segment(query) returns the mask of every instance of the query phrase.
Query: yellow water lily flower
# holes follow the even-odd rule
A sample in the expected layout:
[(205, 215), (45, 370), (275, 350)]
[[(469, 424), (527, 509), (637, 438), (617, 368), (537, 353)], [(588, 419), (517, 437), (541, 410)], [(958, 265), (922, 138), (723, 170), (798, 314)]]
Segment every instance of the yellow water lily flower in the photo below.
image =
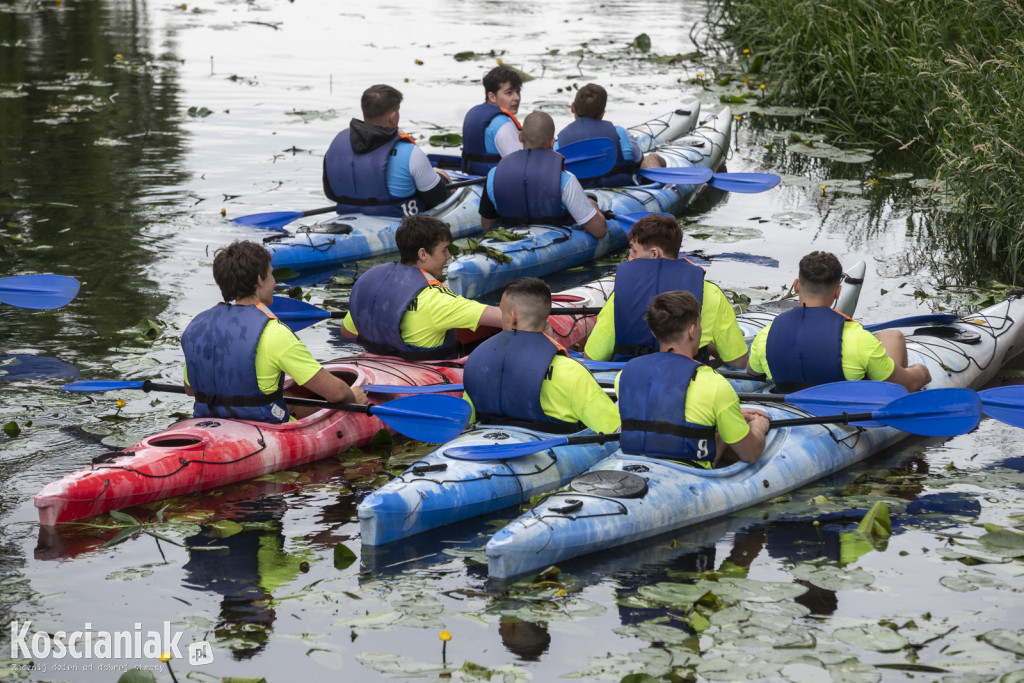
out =
[(439, 634), (439, 639), (445, 642), (452, 640), (452, 634), (447, 630), (441, 630)]

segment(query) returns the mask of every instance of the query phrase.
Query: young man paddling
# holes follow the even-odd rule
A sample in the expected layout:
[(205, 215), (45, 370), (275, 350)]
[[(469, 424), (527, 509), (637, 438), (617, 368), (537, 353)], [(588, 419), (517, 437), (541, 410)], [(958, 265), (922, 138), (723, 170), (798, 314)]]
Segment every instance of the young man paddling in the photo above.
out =
[(583, 140), (602, 138), (612, 141), (617, 147), (615, 166), (606, 174), (597, 178), (579, 179), (584, 187), (611, 187), (642, 184), (640, 180), (634, 175), (639, 168), (664, 167), (664, 160), (656, 153), (643, 154), (638, 144), (624, 128), (603, 120), (607, 103), (607, 91), (600, 85), (589, 83), (578, 90), (571, 107), (575, 120), (560, 131), (554, 149)]
[(362, 95), (361, 106), (364, 120), (352, 118), (350, 127), (338, 133), (324, 157), (323, 184), (325, 195), (338, 204), (338, 214), (357, 212), (367, 214), (399, 217), (418, 214), (443, 202), (448, 196), (448, 173), (433, 168), (425, 153), (416, 146), (412, 138), (398, 131), (399, 111), (403, 96), (401, 92), (391, 86), (380, 84), (369, 87)]
[(792, 285), (799, 298), (799, 307), (778, 315), (770, 325), (759, 332), (751, 344), (748, 372), (766, 375), (775, 381), (777, 392), (786, 393), (817, 384), (866, 378), (897, 383), (913, 393), (932, 380), (927, 366), (918, 363), (909, 367), (904, 334), (897, 330), (882, 330), (877, 337), (849, 318), (831, 308), (841, 292), (842, 267), (837, 257), (829, 252), (816, 251), (804, 256), (799, 263), (799, 275)]
[(500, 306), (503, 332), (483, 342), (466, 360), (463, 379), (467, 397), (476, 408), (476, 420), (492, 424), (518, 424), (556, 433), (572, 433), (582, 429), (581, 424), (594, 431), (607, 434), (619, 430), (619, 415), (616, 406), (597, 383), (589, 371), (578, 362), (567, 357), (565, 349), (545, 333), (551, 309), (551, 293), (547, 284), (538, 278), (522, 278), (509, 285), (503, 293)]
[(305, 345), (268, 308), (272, 304), (275, 281), (272, 273), (271, 256), (261, 244), (245, 241), (238, 241), (216, 251), (212, 271), (225, 301), (197, 315), (182, 334), (181, 342), (186, 361), (185, 383), (189, 394), (195, 396), (194, 415), (198, 417), (236, 418), (274, 423), (288, 421), (289, 414), (283, 394), (283, 381), (286, 374), (298, 384), (332, 402), (366, 403), (365, 393), (357, 387), (352, 387), (330, 373), (314, 360)]
[(689, 291), (697, 298), (701, 310), (702, 349), (706, 347), (722, 360), (743, 369), (746, 363), (747, 345), (736, 320), (735, 312), (719, 287), (705, 280), (703, 269), (678, 256), (682, 239), (682, 232), (677, 219), (659, 214), (653, 214), (640, 219), (630, 230), (630, 260), (619, 265), (616, 272), (615, 290), (597, 317), (594, 329), (585, 347), (587, 357), (597, 360), (625, 360), (658, 350), (658, 345), (643, 317), (647, 305), (654, 296), (667, 291)]
[(620, 447), (624, 453), (680, 461), (703, 467), (712, 467), (719, 463), (730, 464), (738, 459), (744, 462), (756, 462), (762, 454), (770, 417), (761, 411), (741, 408), (736, 392), (725, 378), (693, 359), (701, 345), (701, 307), (691, 292), (673, 291), (657, 295), (646, 308), (645, 319), (658, 343), (658, 351), (628, 361), (615, 382), (622, 425)]
[(488, 172), (486, 188), (481, 198), (479, 210), (484, 230), (491, 230), (500, 224), (513, 226), (534, 223), (565, 225), (575, 223), (596, 239), (601, 239), (607, 232), (607, 224), (595, 201), (587, 197), (575, 176), (564, 170), (564, 157), (552, 150), (554, 139), (554, 122), (547, 113), (533, 112), (524, 119), (521, 135), (524, 149), (502, 158), (496, 167)]
[(401, 262), (377, 265), (358, 278), (352, 289), (348, 313), (342, 322), (341, 333), (344, 338), (355, 338), (371, 352), (414, 360), (455, 358), (459, 353), (454, 331), (459, 328), (477, 329), (480, 325), (501, 327), (501, 313), (497, 307), (485, 305), (457, 295), (440, 282), (445, 265), (451, 257), (448, 247), (452, 239), (448, 225), (433, 216), (418, 215), (404, 218), (395, 234)]
[(516, 71), (504, 66), (497, 66), (484, 76), (485, 102), (472, 107), (464, 118), (463, 133), (462, 171), (476, 175), (484, 175), (504, 157), (523, 148), (519, 135), (520, 125), (516, 118), (521, 98), (522, 78)]

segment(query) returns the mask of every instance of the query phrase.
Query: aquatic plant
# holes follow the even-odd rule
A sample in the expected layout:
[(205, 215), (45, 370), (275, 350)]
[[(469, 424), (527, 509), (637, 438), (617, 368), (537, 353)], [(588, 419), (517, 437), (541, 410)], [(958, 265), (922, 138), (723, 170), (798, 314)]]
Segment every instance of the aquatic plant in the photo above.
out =
[(750, 55), (764, 56), (764, 101), (807, 106), (827, 116), (827, 126), (844, 135), (869, 140), (893, 150), (917, 155), (929, 162), (938, 179), (946, 182), (949, 198), (939, 205), (938, 223), (970, 259), (992, 266), (1011, 279), (1024, 274), (1024, 198), (1020, 178), (1024, 176), (1024, 75), (1024, 8), (1019, 0), (937, 0), (923, 4), (879, 0), (712, 0), (708, 9), (709, 48), (728, 49), (738, 61), (753, 64)]

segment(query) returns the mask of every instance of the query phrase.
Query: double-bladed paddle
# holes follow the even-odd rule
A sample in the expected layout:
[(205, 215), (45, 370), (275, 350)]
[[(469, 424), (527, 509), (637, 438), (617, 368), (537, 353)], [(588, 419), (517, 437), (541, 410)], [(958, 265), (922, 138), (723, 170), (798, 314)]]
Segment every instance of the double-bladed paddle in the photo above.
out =
[(49, 274), (35, 274), (4, 277), (0, 279), (0, 302), (23, 308), (41, 310), (60, 308), (75, 298), (80, 288), (80, 283), (73, 277)]
[[(981, 401), (976, 393), (968, 389), (943, 388), (923, 391), (902, 396), (868, 412), (854, 413), (776, 420), (770, 421), (770, 428), (832, 423), (875, 422), (911, 433), (929, 436), (951, 436), (968, 432), (978, 424), (981, 416)], [(523, 443), (457, 446), (446, 449), (443, 454), (456, 459), (481, 460), (510, 459), (560, 446), (579, 444), (602, 443), (620, 438), (618, 434), (596, 434), (580, 436), (562, 437)], [(838, 400), (844, 391), (848, 396), (858, 390), (853, 387), (840, 386), (838, 393), (834, 385), (853, 385), (861, 382), (844, 382), (833, 385), (823, 385), (784, 396), (782, 400), (796, 404), (793, 399), (799, 395), (806, 397), (808, 392), (820, 391), (822, 396), (831, 395)], [(821, 399), (805, 404), (808, 411), (823, 408)], [(864, 395), (882, 399), (877, 387), (871, 386)], [(855, 409), (864, 410), (867, 401)], [(833, 409), (838, 409), (838, 404), (832, 404)]]
[(982, 409), (985, 415), (1019, 428), (1024, 428), (1024, 385), (1013, 385), (988, 389), (978, 392), (982, 402)]
[[(610, 139), (600, 139), (584, 140), (566, 146), (558, 151), (565, 157), (566, 170), (579, 177), (598, 177), (610, 171), (616, 161), (616, 146)], [(309, 216), (328, 213), (336, 211), (336, 205), (303, 211), (282, 211), (254, 214), (234, 218), (231, 222), (256, 228), (279, 229), (297, 219)], [(486, 176), (451, 182), (448, 187), (455, 188), (486, 183)]]
[[(285, 401), (289, 404), (361, 413), (377, 417), (388, 426), (411, 439), (432, 443), (442, 443), (452, 439), (463, 431), (468, 423), (471, 412), (469, 404), (461, 398), (439, 395), (435, 396), (407, 396), (379, 405), (369, 405), (349, 403), (333, 403), (320, 399), (285, 396)], [(159, 391), (186, 394), (185, 386), (155, 383), (149, 380), (142, 381), (86, 380), (63, 385), (62, 389), (77, 392), (98, 392), (130, 389), (146, 391)]]
[(653, 181), (665, 184), (682, 185), (696, 185), (706, 183), (719, 190), (741, 193), (756, 193), (765, 191), (774, 187), (782, 180), (778, 175), (761, 173), (714, 173), (711, 169), (703, 167), (666, 167), (660, 168), (641, 169), (639, 173)]

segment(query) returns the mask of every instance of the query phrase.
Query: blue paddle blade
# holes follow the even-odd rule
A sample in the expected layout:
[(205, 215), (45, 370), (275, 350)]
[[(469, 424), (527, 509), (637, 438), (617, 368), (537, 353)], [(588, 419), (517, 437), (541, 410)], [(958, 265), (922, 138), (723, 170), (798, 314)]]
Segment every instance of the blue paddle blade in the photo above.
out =
[(816, 386), (786, 395), (785, 401), (817, 416), (835, 414), (839, 412), (855, 413), (872, 412), (881, 409), (896, 400), (907, 395), (907, 390), (900, 385), (888, 382), (859, 380), (830, 383)]
[(63, 378), (72, 379), (79, 377), (79, 371), (75, 365), (62, 361), (57, 358), (24, 354), (8, 354), (0, 356), (0, 381), (11, 381), (25, 379)]
[(279, 211), (277, 212), (272, 212), (248, 215), (231, 219), (231, 222), (246, 226), (273, 229), (278, 229), (303, 216), (303, 212), (291, 211)]
[(447, 457), (465, 460), (492, 460), (516, 458), (564, 445), (568, 444), (568, 437), (557, 438), (521, 443), (493, 444), (485, 444), (462, 446), (455, 446), (444, 450), (443, 454)]
[(585, 360), (580, 361), (586, 368), (592, 372), (608, 371), (613, 370), (620, 370), (625, 366), (624, 362), (603, 361)]
[(653, 181), (665, 184), (680, 185), (697, 185), (709, 182), (714, 174), (711, 169), (703, 167), (673, 167), (669, 168), (660, 168), (640, 169), (640, 174)]
[(617, 158), (617, 149), (615, 143), (605, 138), (594, 138), (580, 141), (561, 147), (557, 151), (565, 157), (566, 170), (579, 178), (596, 178), (606, 174), (612, 169)]
[(464, 384), (445, 384), (418, 386), (400, 385), (378, 385), (374, 384), (362, 385), (360, 387), (363, 391), (369, 393), (392, 394), (420, 394), (439, 393), (460, 392), (464, 392)]
[(930, 314), (924, 315), (911, 316), (863, 326), (865, 330), (872, 332), (887, 329), (902, 327), (914, 327), (931, 324), (946, 325), (957, 322), (961, 320), (960, 316), (949, 314)]
[(778, 185), (781, 179), (778, 175), (759, 173), (718, 173), (713, 175), (708, 184), (715, 188), (726, 191), (741, 193), (756, 193), (765, 191)]
[(630, 227), (643, 218), (652, 215), (662, 215), (674, 219), (675, 217), (670, 214), (655, 212), (635, 212), (637, 213), (615, 214), (614, 219), (625, 225)]
[(384, 404), (372, 406), (370, 414), (376, 416), (394, 430), (412, 439), (429, 443), (442, 443), (450, 440), (462, 433), (469, 421), (471, 408), (468, 402), (460, 398), (441, 394), (442, 395), (406, 396)]
[(280, 296), (274, 296), (270, 311), (293, 331), (297, 332), (319, 321), (332, 317), (331, 312), (327, 311), (301, 300)]
[(969, 432), (977, 426), (981, 417), (982, 405), (981, 398), (973, 390), (957, 388), (940, 388), (917, 392), (898, 399), (873, 414), (875, 420), (889, 426), (914, 434), (929, 436), (953, 436)]
[(74, 277), (48, 274), (24, 275), (0, 278), (0, 302), (23, 308), (39, 310), (55, 309), (65, 305), (75, 298), (80, 288), (80, 284)]
[[(894, 383), (863, 380), (830, 383), (810, 388), (786, 395), (786, 401), (816, 416), (831, 415), (841, 411), (851, 413), (873, 412), (908, 394), (905, 388)], [(851, 423), (863, 427), (879, 427), (885, 425), (877, 420)]]
[(981, 391), (979, 395), (982, 401), (982, 409), (985, 415), (1019, 428), (1024, 428), (1024, 385), (998, 387)]
[(142, 390), (144, 382), (140, 381), (93, 380), (84, 380), (66, 384), (61, 387), (62, 390), (76, 392), (101, 392), (115, 390), (133, 389)]

